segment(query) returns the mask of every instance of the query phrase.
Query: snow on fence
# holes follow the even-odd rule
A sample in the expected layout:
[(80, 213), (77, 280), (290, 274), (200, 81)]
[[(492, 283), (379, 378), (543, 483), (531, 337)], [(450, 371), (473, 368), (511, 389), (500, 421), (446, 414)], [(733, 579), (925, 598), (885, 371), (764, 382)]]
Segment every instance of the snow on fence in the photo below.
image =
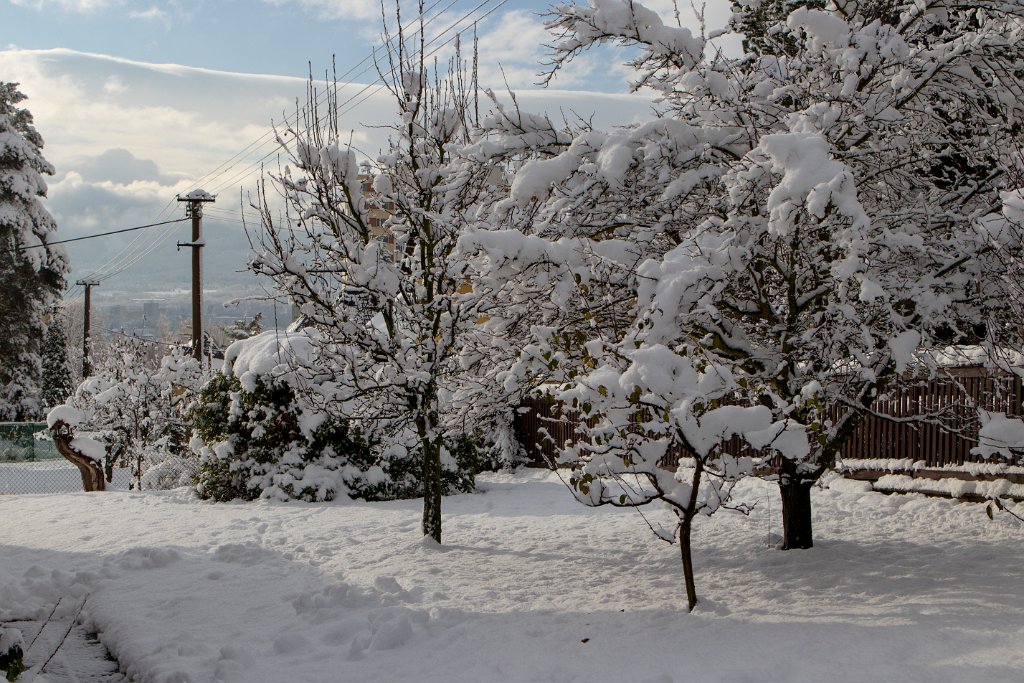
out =
[[(873, 413), (865, 417), (840, 453), (843, 461), (876, 460), (897, 460), (918, 463), (918, 467), (956, 469), (970, 463), (984, 462), (983, 458), (971, 453), (978, 436), (977, 408), (1017, 416), (1021, 416), (1024, 393), (1020, 377), (993, 373), (981, 367), (946, 367), (946, 377), (917, 381), (908, 376), (872, 405)], [(559, 448), (572, 438), (581, 418), (571, 411), (565, 411), (559, 420), (557, 403), (544, 399), (529, 399), (523, 403), (515, 419), (516, 435), (534, 465), (543, 465), (556, 456)], [(678, 458), (692, 456), (681, 448), (673, 448), (664, 459), (662, 465), (673, 466)], [(724, 446), (728, 452), (739, 453), (747, 447), (739, 439), (732, 439)]]

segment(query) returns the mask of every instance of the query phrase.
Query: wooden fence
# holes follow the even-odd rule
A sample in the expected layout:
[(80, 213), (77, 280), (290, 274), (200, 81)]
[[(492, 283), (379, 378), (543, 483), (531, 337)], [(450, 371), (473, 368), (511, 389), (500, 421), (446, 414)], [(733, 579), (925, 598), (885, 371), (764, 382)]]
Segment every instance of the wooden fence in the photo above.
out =
[[(947, 377), (921, 381), (905, 378), (872, 406), (873, 414), (865, 417), (840, 452), (844, 460), (873, 459), (905, 459), (924, 462), (926, 467), (940, 467), (984, 460), (970, 452), (977, 443), (978, 427), (975, 408), (1021, 416), (1024, 393), (1020, 377), (994, 374), (981, 367), (949, 368)], [(557, 405), (550, 400), (530, 399), (523, 403), (514, 423), (516, 435), (533, 464), (540, 465), (557, 456), (558, 449), (573, 438), (580, 417), (567, 411), (562, 420), (556, 419)], [(735, 438), (726, 445), (726, 451), (737, 452), (745, 446)], [(687, 453), (676, 451), (666, 456), (664, 464), (670, 465)], [(925, 416), (940, 416), (941, 425), (932, 419), (924, 420)]]

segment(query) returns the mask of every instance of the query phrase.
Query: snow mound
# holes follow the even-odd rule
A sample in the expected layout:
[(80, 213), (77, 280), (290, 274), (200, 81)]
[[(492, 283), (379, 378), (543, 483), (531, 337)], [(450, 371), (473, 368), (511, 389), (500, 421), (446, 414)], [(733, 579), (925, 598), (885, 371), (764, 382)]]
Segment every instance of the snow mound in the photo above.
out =
[(84, 415), (82, 411), (66, 405), (60, 405), (52, 409), (47, 416), (47, 426), (51, 428), (59, 422), (63, 422), (71, 427), (75, 427), (83, 421)]

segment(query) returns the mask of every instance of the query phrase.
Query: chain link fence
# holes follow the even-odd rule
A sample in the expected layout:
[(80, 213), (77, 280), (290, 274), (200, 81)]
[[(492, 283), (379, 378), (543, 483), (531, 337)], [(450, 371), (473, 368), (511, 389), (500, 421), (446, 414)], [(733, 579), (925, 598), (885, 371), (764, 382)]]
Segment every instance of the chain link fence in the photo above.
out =
[[(0, 423), (0, 495), (69, 493), (83, 491), (83, 483), (79, 470), (58, 452), (50, 431), (45, 423)], [(125, 490), (138, 487), (130, 469), (125, 468), (114, 468), (111, 481), (108, 488)]]
[(0, 494), (43, 493), (82, 491), (82, 481), (78, 470), (57, 451), (46, 423), (0, 423)]

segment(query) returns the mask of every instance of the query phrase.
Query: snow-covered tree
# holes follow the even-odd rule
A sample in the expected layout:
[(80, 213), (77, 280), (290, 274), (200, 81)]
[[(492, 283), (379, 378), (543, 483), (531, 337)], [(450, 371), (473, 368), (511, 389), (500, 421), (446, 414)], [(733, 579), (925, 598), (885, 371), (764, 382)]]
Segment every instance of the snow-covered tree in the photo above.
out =
[[(606, 504), (605, 491), (632, 505), (622, 479), (631, 477), (644, 492), (635, 501), (682, 490), (717, 506), (720, 488), (677, 487), (652, 469), (666, 438), (737, 471), (720, 453), (731, 435), (761, 450), (759, 463), (774, 470), (783, 500), (784, 548), (811, 547), (810, 489), (891, 381), (912, 368), (939, 373), (930, 351), (963, 337), (980, 338), (997, 367), (1006, 348), (1021, 348), (1021, 206), (1022, 24), (1019, 2), (992, 1), (966, 5), (942, 2), (743, 3), (734, 25), (757, 28), (747, 54), (734, 60), (713, 52), (703, 37), (665, 22), (638, 2), (596, 0), (589, 5), (558, 5), (551, 14), (555, 70), (598, 44), (618, 43), (632, 50), (637, 87), (655, 88), (662, 99), (656, 119), (609, 131), (584, 130), (562, 146), (530, 148), (492, 222), (501, 227), (517, 211), (535, 216), (528, 234), (482, 229), (464, 241), (485, 255), (497, 279), (520, 282), (519, 291), (539, 292), (538, 282), (579, 308), (606, 302), (600, 283), (614, 282), (626, 301), (619, 309), (627, 325), (608, 325), (609, 315), (597, 316), (589, 337), (568, 345), (558, 328), (540, 327), (509, 378), (541, 363), (568, 365), (564, 397), (596, 420), (567, 455), (589, 461), (573, 479), (586, 485), (587, 503)], [(642, 407), (651, 416), (639, 430), (635, 412)]]
[[(420, 471), (414, 458), (392, 456), (364, 438), (356, 422), (328, 414), (308, 398), (316, 395), (302, 388), (331, 379), (331, 374), (318, 376), (314, 359), (318, 349), (310, 341), (309, 330), (291, 332), (270, 331), (233, 344), (226, 350), (224, 368), (203, 387), (190, 412), (195, 437), (190, 445), (201, 458), (196, 490), (201, 497), (219, 500), (266, 498), (284, 500), (324, 501), (342, 497), (382, 500), (414, 497), (420, 494)], [(442, 462), (442, 483), (445, 490), (463, 492), (473, 489), (475, 453), (451, 449), (456, 462)]]
[[(463, 433), (507, 408), (495, 387), (473, 380), (481, 375), (480, 366), (496, 362), (493, 355), (478, 352), (493, 330), (487, 320), (489, 300), (474, 282), (456, 246), (463, 226), (504, 191), (488, 181), (487, 167), (467, 164), (459, 151), (471, 143), (476, 104), (469, 69), (456, 56), (447, 70), (428, 71), (420, 34), (385, 35), (390, 61), (378, 65), (397, 108), (389, 150), (374, 160), (361, 163), (340, 123), (332, 86), (324, 94), (312, 91), (302, 120), (279, 137), (290, 164), (270, 179), (287, 204), (287, 215), (279, 218), (263, 187), (263, 250), (252, 263), (256, 272), (273, 278), (278, 289), (298, 305), (318, 348), (319, 370), (333, 381), (316, 385), (316, 399), (324, 410), (354, 423), (388, 460), (410, 458), (417, 465), (424, 500), (422, 532), (440, 543), (444, 464), (453, 462), (451, 452)], [(369, 321), (362, 309), (368, 305), (376, 312)], [(328, 104), (318, 110), (316, 100), (322, 94)]]
[(77, 428), (99, 440), (106, 448), (107, 476), (116, 467), (129, 468), (135, 487), (164, 488), (191, 484), (197, 464), (187, 446), (191, 428), (186, 410), (209, 376), (209, 372), (183, 348), (172, 349), (170, 354), (159, 357), (145, 340), (122, 335), (98, 358), (94, 373), (79, 386), (65, 404), (81, 413)]
[(63, 316), (56, 313), (52, 316), (48, 325), (42, 349), (42, 403), (47, 410), (64, 403), (75, 387), (73, 381), (68, 357), (67, 338), (65, 332)]
[(48, 308), (63, 288), (68, 267), (66, 254), (61, 246), (49, 244), (55, 240), (56, 224), (40, 201), (47, 189), (43, 175), (53, 175), (53, 167), (42, 157), (43, 140), (32, 124), (31, 112), (17, 106), (25, 97), (17, 88), (17, 84), (0, 82), (0, 284), (0, 327), (4, 332), (0, 340), (0, 420), (39, 419), (42, 409), (39, 393), (41, 366), (40, 352), (45, 329), (43, 318)]

